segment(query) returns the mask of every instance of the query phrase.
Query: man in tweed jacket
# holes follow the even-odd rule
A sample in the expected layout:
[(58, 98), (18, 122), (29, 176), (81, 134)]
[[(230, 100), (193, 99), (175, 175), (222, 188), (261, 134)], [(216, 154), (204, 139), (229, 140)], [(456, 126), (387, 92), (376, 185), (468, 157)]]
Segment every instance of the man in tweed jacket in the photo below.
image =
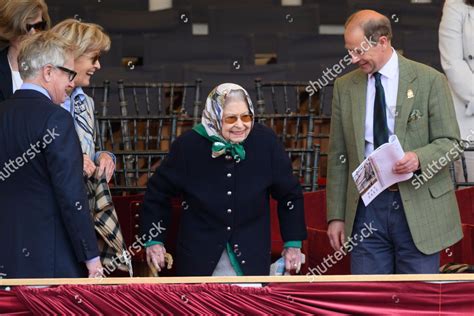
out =
[[(391, 28), (389, 19), (374, 11), (362, 10), (349, 17), (345, 27), (345, 45), (358, 69), (336, 80), (333, 97), (328, 172), (327, 201), (328, 235), (333, 248), (340, 251), (351, 250), (351, 269), (353, 274), (436, 273), (439, 267), (439, 252), (462, 238), (459, 212), (448, 168), (449, 162), (457, 159), (461, 150), (459, 142), (460, 137), (450, 93), (445, 77), (434, 69), (407, 59), (395, 52), (391, 45)], [(377, 103), (374, 99), (381, 86), (376, 87), (376, 80), (381, 80), (388, 135), (397, 135), (406, 154), (393, 168), (394, 173), (415, 173), (413, 178), (393, 186), (383, 192), (366, 207), (362, 202), (351, 175), (356, 168), (376, 147), (374, 138), (377, 134), (374, 113)], [(368, 39), (371, 47), (358, 45)], [(361, 230), (370, 227), (367, 235), (362, 236)]]

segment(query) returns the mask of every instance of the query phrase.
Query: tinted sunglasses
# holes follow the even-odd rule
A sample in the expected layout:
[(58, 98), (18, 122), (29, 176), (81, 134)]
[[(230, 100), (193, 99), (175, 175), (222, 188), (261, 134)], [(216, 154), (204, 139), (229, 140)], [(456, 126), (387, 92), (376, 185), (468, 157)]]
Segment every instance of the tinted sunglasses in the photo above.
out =
[(42, 21), (34, 24), (26, 24), (27, 33), (28, 32), (30, 32), (33, 28), (37, 31), (44, 31), (46, 29), (47, 23), (46, 21)]
[(72, 82), (76, 76), (77, 74), (78, 73), (74, 71), (64, 67), (60, 66), (53, 66), (56, 67), (58, 69), (59, 69), (68, 74), (68, 78), (70, 82)]
[(240, 116), (240, 120), (245, 123), (247, 123), (252, 122), (253, 118), (253, 115), (251, 114), (243, 114), (239, 115), (234, 115), (228, 116), (223, 118), (223, 121), (228, 124), (232, 124), (236, 122)]
[(100, 53), (99, 54), (93, 55), (87, 55), (85, 56), (89, 57), (92, 63), (93, 64), (94, 64), (99, 61), (100, 61), (101, 56)]

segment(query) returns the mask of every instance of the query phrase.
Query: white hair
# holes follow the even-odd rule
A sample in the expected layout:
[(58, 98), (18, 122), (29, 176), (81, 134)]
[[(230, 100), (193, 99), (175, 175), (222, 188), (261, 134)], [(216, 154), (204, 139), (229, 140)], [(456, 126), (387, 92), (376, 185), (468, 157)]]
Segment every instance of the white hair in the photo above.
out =
[(47, 32), (43, 32), (29, 37), (22, 43), (18, 60), (19, 70), (21, 78), (24, 80), (35, 78), (43, 67), (49, 64), (56, 66), (63, 66), (68, 55), (72, 53), (72, 48), (71, 44), (63, 39), (58, 35), (49, 31)]
[(225, 107), (228, 103), (236, 101), (244, 102), (249, 106), (244, 90), (240, 89), (231, 89), (226, 95), (225, 100), (225, 104), (222, 106)]

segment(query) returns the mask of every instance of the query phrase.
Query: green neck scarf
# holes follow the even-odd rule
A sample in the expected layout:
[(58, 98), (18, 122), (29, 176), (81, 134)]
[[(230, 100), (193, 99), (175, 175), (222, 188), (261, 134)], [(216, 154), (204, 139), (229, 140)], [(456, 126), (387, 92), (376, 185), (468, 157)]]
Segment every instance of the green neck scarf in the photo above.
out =
[(210, 136), (208, 135), (204, 126), (202, 123), (199, 124), (192, 128), (197, 133), (207, 139), (212, 143), (212, 157), (215, 158), (220, 156), (226, 153), (230, 153), (235, 160), (245, 160), (246, 154), (244, 147), (240, 144), (236, 144), (228, 142), (216, 136)]

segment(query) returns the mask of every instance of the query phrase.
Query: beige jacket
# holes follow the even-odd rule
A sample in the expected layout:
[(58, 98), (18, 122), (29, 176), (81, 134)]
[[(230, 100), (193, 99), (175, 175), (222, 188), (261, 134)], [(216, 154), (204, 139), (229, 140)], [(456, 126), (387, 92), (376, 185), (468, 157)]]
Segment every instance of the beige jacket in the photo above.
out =
[[(466, 108), (465, 113), (468, 117), (474, 115), (474, 7), (468, 5), (462, 0), (446, 0), (443, 10), (443, 14), (439, 30), (439, 46), (441, 57), (441, 62), (443, 69), (446, 74), (452, 90), (456, 98), (455, 101)], [(460, 134), (465, 134), (462, 130)]]

